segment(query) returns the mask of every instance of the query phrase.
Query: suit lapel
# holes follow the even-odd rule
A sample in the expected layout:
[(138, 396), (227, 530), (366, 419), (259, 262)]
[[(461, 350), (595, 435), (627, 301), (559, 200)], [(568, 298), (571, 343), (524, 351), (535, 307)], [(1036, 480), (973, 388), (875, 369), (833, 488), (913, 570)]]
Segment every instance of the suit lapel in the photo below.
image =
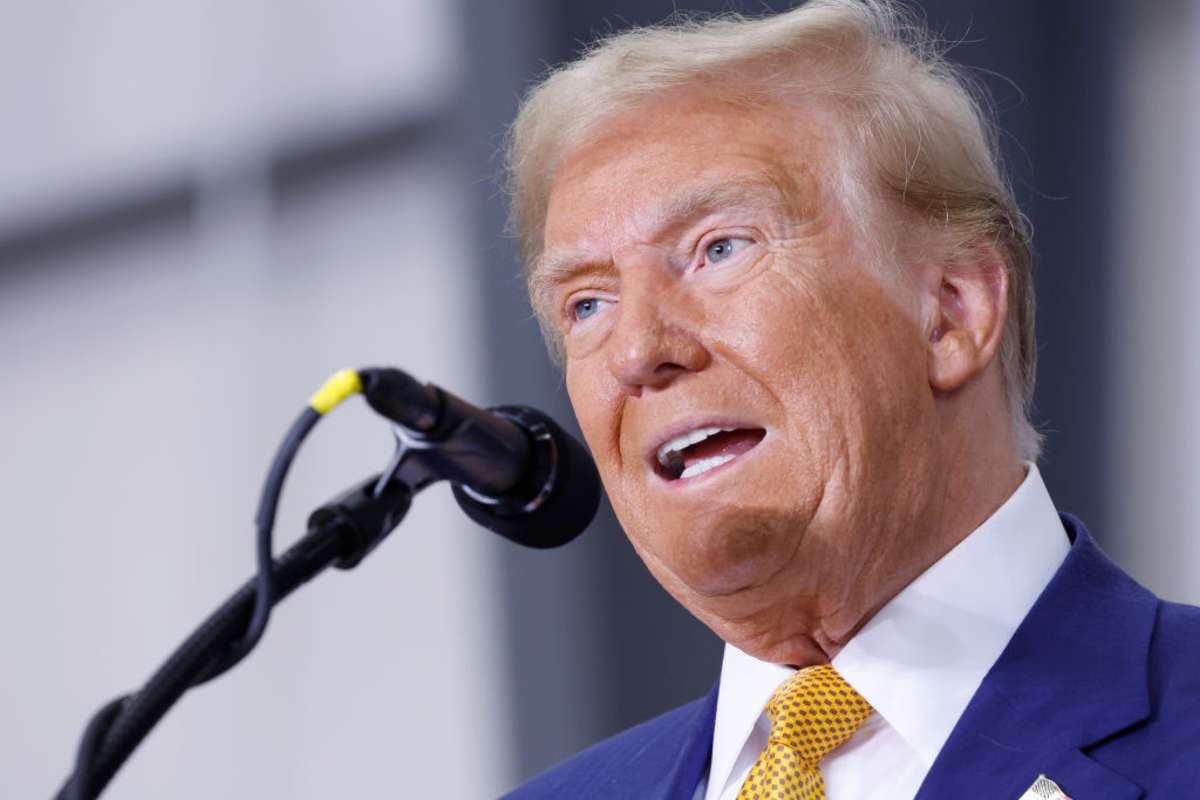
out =
[(1148, 717), (1147, 657), (1159, 601), (1108, 561), (1078, 519), (1062, 515), (1073, 542), (1070, 553), (982, 683), (932, 767), (918, 795), (918, 800), (958, 797), (1004, 800), (1017, 800), (1041, 772), (1054, 780), (1074, 799), (1134, 800), (1142, 795), (1140, 787), (1086, 756), (1087, 747)]
[(666, 800), (691, 800), (700, 781), (707, 768), (711, 755), (719, 684), (708, 693), (698, 708), (697, 712), (678, 734), (678, 751), (673, 760), (672, 766), (655, 791), (647, 793), (646, 797), (659, 798)]

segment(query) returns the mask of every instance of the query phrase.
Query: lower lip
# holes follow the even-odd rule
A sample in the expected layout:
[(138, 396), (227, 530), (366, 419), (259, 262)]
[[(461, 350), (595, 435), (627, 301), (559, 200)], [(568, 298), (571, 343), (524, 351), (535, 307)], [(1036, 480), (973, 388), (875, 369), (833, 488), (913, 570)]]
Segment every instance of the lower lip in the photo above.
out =
[(750, 449), (731, 460), (710, 469), (698, 475), (670, 480), (658, 475), (660, 482), (667, 486), (682, 489), (697, 485), (716, 475), (724, 474), (744, 462), (762, 449), (769, 436), (769, 432)]

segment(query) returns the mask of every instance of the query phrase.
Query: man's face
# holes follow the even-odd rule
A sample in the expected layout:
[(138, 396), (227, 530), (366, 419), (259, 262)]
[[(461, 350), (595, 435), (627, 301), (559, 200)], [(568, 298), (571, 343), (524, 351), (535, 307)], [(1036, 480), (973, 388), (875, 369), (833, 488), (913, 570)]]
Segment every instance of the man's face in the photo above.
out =
[(886, 588), (928, 510), (922, 481), (930, 481), (934, 409), (916, 300), (867, 262), (862, 244), (823, 177), (834, 161), (826, 116), (784, 107), (746, 109), (696, 91), (671, 96), (614, 121), (566, 158), (551, 188), (539, 279), (547, 282), (539, 306), (564, 338), (567, 389), (616, 513), (634, 546), (660, 583), (720, 635), (761, 658), (796, 663), (821, 659), (813, 647), (835, 645), (851, 632), (839, 613)]

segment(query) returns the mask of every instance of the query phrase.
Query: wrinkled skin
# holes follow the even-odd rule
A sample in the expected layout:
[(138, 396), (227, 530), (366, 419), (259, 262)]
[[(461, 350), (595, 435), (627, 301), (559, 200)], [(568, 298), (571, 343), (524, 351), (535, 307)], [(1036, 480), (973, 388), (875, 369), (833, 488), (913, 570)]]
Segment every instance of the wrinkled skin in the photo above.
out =
[[(824, 176), (832, 159), (831, 117), (817, 110), (782, 105), (751, 108), (726, 103), (704, 90), (679, 91), (607, 123), (565, 159), (553, 181), (544, 236), (542, 313), (563, 336), (567, 390), (618, 517), (637, 552), (662, 586), (725, 640), (764, 660), (800, 666), (827, 661), (870, 615), (990, 514), (1020, 482), (995, 353), (1004, 315), (1004, 279), (991, 251), (981, 250), (979, 269), (951, 271), (907, 240), (904, 225), (876, 225), (874, 245), (905, 263), (875, 264)], [(767, 431), (761, 443), (734, 461), (695, 479), (670, 482), (654, 470), (653, 449), (668, 435), (711, 420)]]

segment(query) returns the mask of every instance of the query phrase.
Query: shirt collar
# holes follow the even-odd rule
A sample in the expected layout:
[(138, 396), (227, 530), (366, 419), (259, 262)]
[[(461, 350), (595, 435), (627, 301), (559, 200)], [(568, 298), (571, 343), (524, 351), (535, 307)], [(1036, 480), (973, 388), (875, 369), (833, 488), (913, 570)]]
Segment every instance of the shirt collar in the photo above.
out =
[[(833, 659), (834, 667), (878, 712), (930, 767), (981, 682), (1067, 554), (1070, 544), (1036, 465), (1026, 463), (1027, 475), (1013, 495), (984, 523), (905, 588), (871, 618)], [(774, 690), (794, 672), (790, 667), (759, 661), (727, 643), (722, 666), (709, 783), (727, 783), (737, 759)]]

